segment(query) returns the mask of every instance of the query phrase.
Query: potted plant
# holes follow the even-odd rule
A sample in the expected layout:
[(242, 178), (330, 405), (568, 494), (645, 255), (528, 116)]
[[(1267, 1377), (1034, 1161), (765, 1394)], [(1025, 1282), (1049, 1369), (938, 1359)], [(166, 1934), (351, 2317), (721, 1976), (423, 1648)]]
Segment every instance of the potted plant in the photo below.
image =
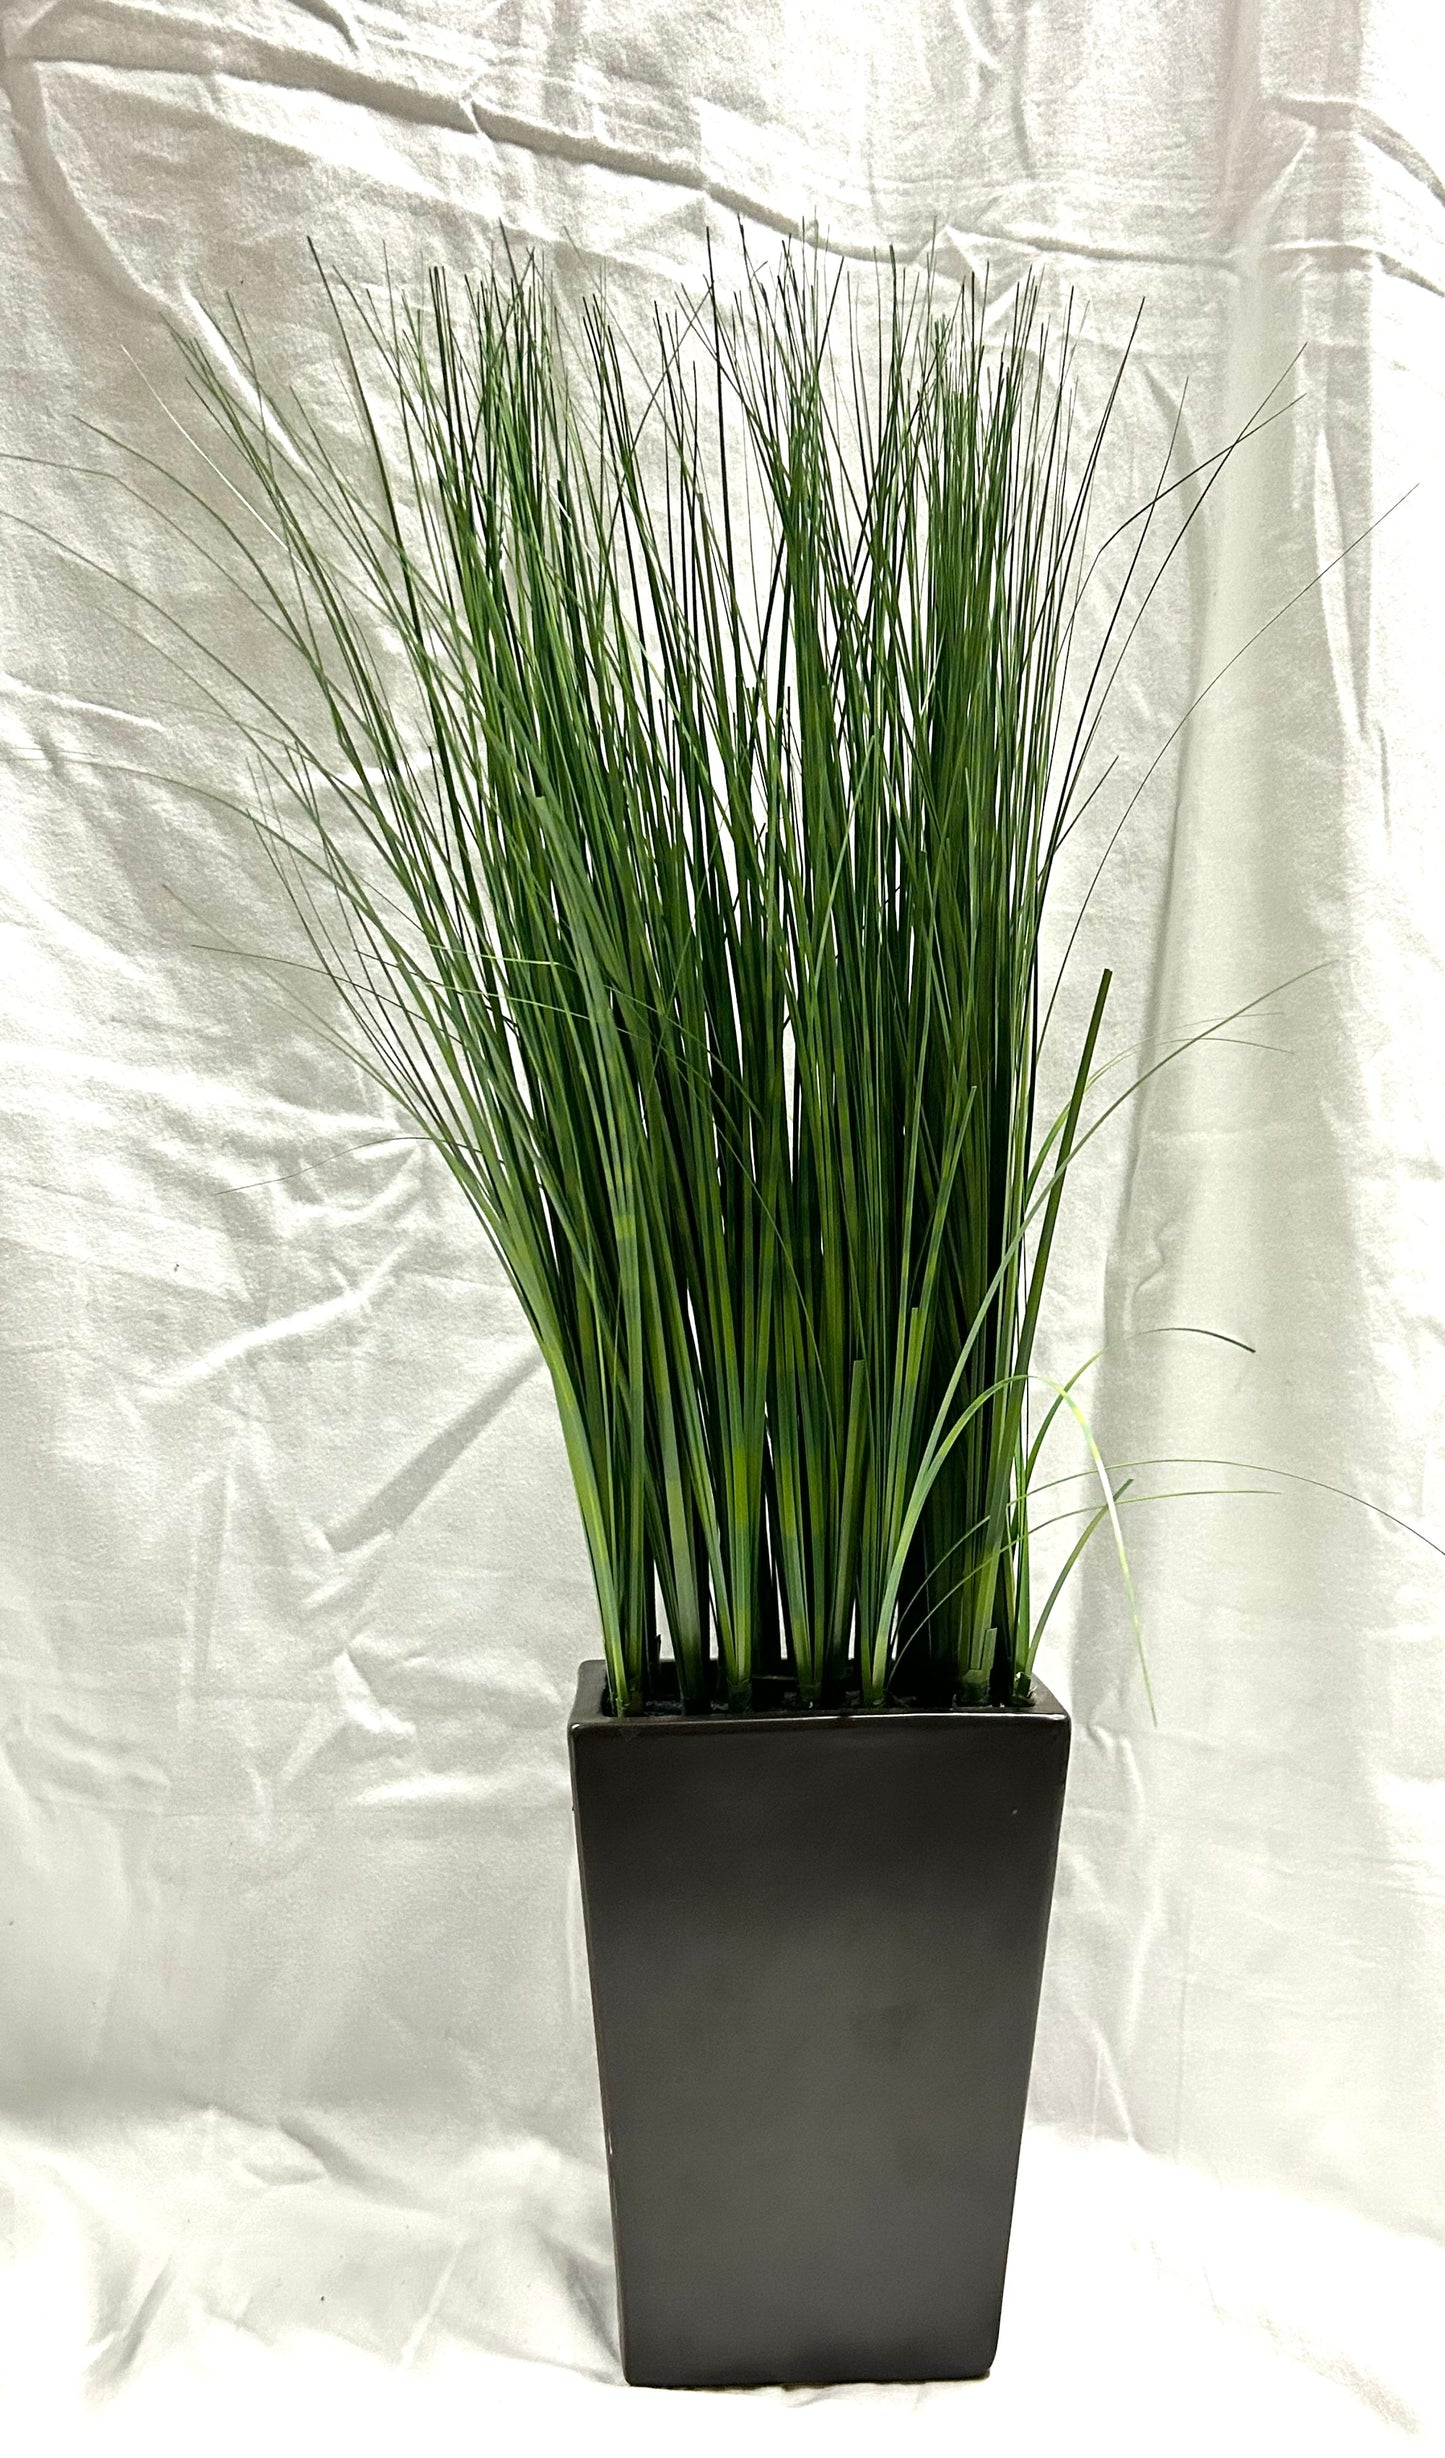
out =
[(596, 299), (567, 344), (550, 287), (530, 268), (457, 286), (435, 272), (420, 305), (327, 283), (358, 417), (356, 463), (259, 380), (238, 326), (225, 363), (189, 346), (195, 388), (262, 518), (222, 510), (253, 596), (308, 680), (306, 707), (252, 702), (263, 833), (373, 1071), (436, 1144), (494, 1244), (550, 1368), (596, 1585), (603, 1656), (583, 1665), (568, 1731), (629, 2379), (693, 2384), (977, 2375), (994, 2353), (1068, 1751), (1068, 1717), (1033, 1674), (1040, 1637), (1085, 1543), (1118, 1509), (1106, 1478), (1045, 1593), (1033, 1584), (1029, 1498), (1046, 1436), (1076, 1399), (1036, 1373), (1035, 1333), (1109, 993), (1103, 974), (1055, 1118), (1040, 1115), (1042, 920), (1061, 849), (1087, 800), (1086, 768), (1157, 493), (1132, 530), (1082, 689), (1069, 690), (1096, 474), (1124, 360), (1086, 433), (1073, 404), (1071, 330), (1049, 332), (1029, 283), (995, 332), (983, 291), (920, 281), (829, 287), (794, 252), (656, 324), (654, 362), (636, 368)]

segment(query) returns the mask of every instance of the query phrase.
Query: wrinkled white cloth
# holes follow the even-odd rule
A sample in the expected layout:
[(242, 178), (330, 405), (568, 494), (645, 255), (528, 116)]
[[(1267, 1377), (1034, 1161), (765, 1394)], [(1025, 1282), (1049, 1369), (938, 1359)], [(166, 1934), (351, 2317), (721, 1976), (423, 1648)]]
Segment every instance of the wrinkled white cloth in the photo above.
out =
[[(0, 2414), (14, 2449), (535, 2448), (566, 2432), (596, 2448), (901, 2447), (1375, 2451), (1445, 2433), (1445, 1561), (1382, 1512), (1445, 1542), (1445, 761), (1438, 576), (1445, 565), (1445, 21), (1421, 0), (1213, 0), (1189, 10), (1098, 0), (493, 5), (6, 0), (3, 39), (0, 445), (5, 528), (0, 711)], [(1062, 1007), (1057, 1067), (1106, 961), (1119, 1080), (1176, 1035), (1280, 993), (1156, 1077), (1092, 1144), (1069, 1195), (1045, 1349), (1057, 1377), (1104, 1351), (1081, 1392), (1105, 1458), (1234, 1463), (1134, 1469), (1134, 1492), (1261, 1487), (1127, 1510), (1154, 1722), (1114, 1561), (1100, 1539), (1040, 1662), (1077, 1725), (1002, 2345), (986, 2385), (676, 2398), (621, 2387), (562, 1722), (595, 1613), (554, 1407), (513, 1300), (443, 1170), (288, 996), (275, 885), (238, 816), (246, 762), (149, 617), (83, 556), (225, 644), (234, 618), (222, 591), (131, 493), (37, 463), (118, 464), (86, 421), (174, 463), (181, 370), (166, 333), (234, 294), (269, 365), (314, 375), (325, 351), (304, 240), (358, 280), (486, 260), (502, 227), (611, 289), (621, 314), (737, 255), (737, 216), (763, 251), (802, 220), (847, 259), (921, 254), (1087, 299), (1086, 390), (1145, 302), (1109, 485), (1120, 504), (1148, 488), (1186, 377), (1182, 458), (1215, 449), (1281, 378), (1294, 407), (1228, 469), (1129, 654), (1107, 729), (1118, 764), (1067, 902), (1138, 781), (1148, 779), (1095, 894)]]

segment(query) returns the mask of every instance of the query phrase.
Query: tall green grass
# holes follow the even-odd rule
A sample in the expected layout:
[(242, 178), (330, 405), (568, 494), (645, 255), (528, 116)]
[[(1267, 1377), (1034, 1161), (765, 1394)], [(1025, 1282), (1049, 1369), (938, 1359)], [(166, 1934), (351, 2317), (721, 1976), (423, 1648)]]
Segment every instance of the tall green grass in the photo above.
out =
[[(434, 272), (420, 301), (326, 283), (355, 418), (350, 448), (263, 382), (239, 324), (223, 357), (185, 344), (233, 560), (307, 688), (285, 701), (242, 675), (263, 832), (371, 1067), (440, 1151), (497, 1250), (549, 1366), (590, 1553), (613, 1704), (632, 1713), (666, 1691), (665, 1636), (684, 1705), (748, 1707), (758, 1675), (785, 1672), (800, 1701), (1022, 1701), (1053, 1602), (1031, 1583), (1029, 1492), (1061, 1395), (1035, 1408), (1034, 1342), (1110, 984), (1102, 975), (1058, 1116), (1040, 1115), (1042, 925), (1061, 850), (1088, 800), (1086, 773), (1163, 486), (1111, 543), (1117, 567), (1078, 673), (1079, 606), (1101, 583), (1089, 515), (1127, 350), (1089, 424), (1076, 405), (1074, 332), (1049, 326), (1028, 283), (996, 331), (983, 292), (893, 273), (857, 290), (793, 252), (655, 323), (651, 358), (632, 359), (598, 300), (565, 336), (550, 284), (532, 267), (457, 284)], [(1066, 1573), (1113, 1501), (1084, 1518)]]

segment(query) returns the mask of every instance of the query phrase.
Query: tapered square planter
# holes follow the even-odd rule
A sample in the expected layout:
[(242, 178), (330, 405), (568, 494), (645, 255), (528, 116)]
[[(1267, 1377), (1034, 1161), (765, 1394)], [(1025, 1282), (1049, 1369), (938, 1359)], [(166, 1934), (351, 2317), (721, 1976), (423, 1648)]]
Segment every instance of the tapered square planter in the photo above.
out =
[(623, 2367), (630, 2382), (674, 2386), (973, 2377), (988, 2371), (995, 2349), (1068, 1755), (1069, 1718), (1038, 1685), (1031, 1707), (616, 1718), (607, 1711), (603, 1665), (582, 1666), (569, 1744), (614, 2227)]

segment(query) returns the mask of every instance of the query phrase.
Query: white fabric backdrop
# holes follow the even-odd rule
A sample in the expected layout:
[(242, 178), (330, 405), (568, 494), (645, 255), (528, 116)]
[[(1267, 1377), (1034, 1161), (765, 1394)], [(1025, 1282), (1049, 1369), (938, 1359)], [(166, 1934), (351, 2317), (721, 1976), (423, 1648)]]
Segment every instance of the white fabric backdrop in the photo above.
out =
[[(1107, 2434), (1115, 2448), (1380, 2450), (1445, 2429), (1437, 2318), (1445, 2308), (1445, 1564), (1423, 1546), (1306, 1484), (1140, 1513), (1133, 1541), (1160, 1720), (1151, 1725), (1115, 1578), (1099, 1553), (1040, 1668), (1074, 1708), (1076, 1739), (1003, 2341), (992, 2380), (955, 2389), (673, 2398), (618, 2387), (601, 2143), (566, 1792), (563, 1711), (595, 1626), (551, 1395), (506, 1288), (441, 1170), (243, 959), (285, 937), (262, 865), (199, 788), (234, 785), (241, 762), (185, 685), (130, 635), (115, 591), (15, 527), (4, 543), (0, 1376), (0, 2409), (21, 2448), (353, 2447), (534, 2448), (554, 2429), (616, 2447), (953, 2445), (1018, 2452)], [(359, 277), (485, 257), (501, 220), (639, 305), (748, 223), (760, 245), (807, 214), (848, 255), (940, 239), (945, 261), (1079, 285), (1103, 346), (1147, 308), (1127, 409), (1139, 483), (1187, 375), (1186, 443), (1217, 444), (1303, 347), (1299, 407), (1231, 473), (1120, 689), (1112, 741), (1132, 782), (1201, 685), (1409, 487), (1410, 499), (1227, 673), (1159, 768), (1103, 881), (1075, 989), (1113, 962), (1115, 1048), (1309, 974), (1230, 1045), (1169, 1070), (1089, 1154), (1048, 1333), (1058, 1371), (1109, 1341), (1091, 1392), (1108, 1456), (1225, 1455), (1360, 1491), (1445, 1540), (1445, 909), (1439, 440), (1445, 365), (1445, 25), (1428, 1), (868, 0), (528, 4), (9, 0), (3, 25), (3, 429), (9, 453), (86, 459), (85, 418), (166, 456), (179, 372), (161, 326), (232, 289), (275, 363), (304, 368), (319, 352), (302, 239)], [(118, 490), (9, 463), (3, 497), (203, 624), (230, 619)], [(1257, 1353), (1148, 1333), (1212, 1323)]]

